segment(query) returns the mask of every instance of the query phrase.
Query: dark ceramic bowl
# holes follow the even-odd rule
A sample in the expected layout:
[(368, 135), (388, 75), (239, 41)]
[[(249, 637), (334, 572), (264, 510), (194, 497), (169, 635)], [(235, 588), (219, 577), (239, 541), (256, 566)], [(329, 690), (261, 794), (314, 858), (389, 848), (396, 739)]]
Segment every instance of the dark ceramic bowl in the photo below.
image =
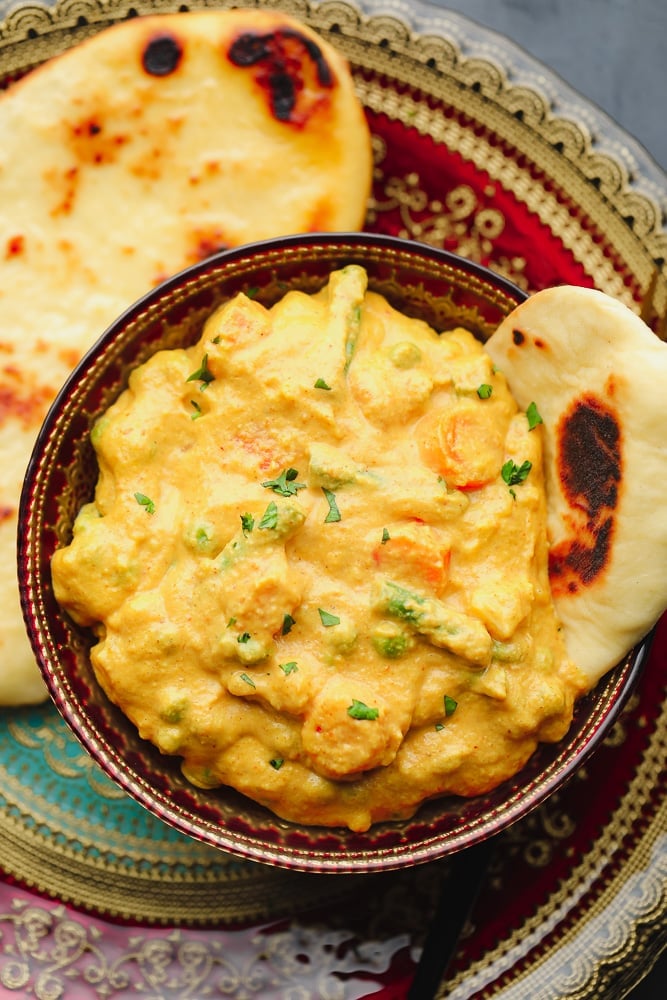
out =
[(640, 645), (579, 703), (568, 736), (556, 745), (542, 745), (521, 772), (489, 794), (467, 800), (443, 798), (426, 803), (411, 820), (376, 824), (366, 834), (287, 823), (229, 788), (203, 792), (183, 779), (177, 758), (170, 758), (139, 737), (133, 725), (103, 694), (90, 667), (89, 650), (93, 640), (88, 631), (76, 627), (53, 600), (49, 563), (56, 548), (69, 542), (74, 519), (81, 505), (92, 498), (98, 471), (89, 435), (93, 423), (125, 387), (130, 371), (159, 349), (188, 345), (198, 339), (203, 322), (219, 303), (240, 290), (249, 291), (267, 306), (281, 297), (289, 286), (314, 291), (325, 283), (331, 271), (353, 261), (364, 265), (372, 286), (404, 312), (421, 317), (440, 330), (462, 324), (484, 339), (525, 294), (504, 278), (462, 258), (416, 242), (363, 234), (282, 238), (221, 253), (168, 280), (135, 304), (108, 329), (72, 374), (50, 410), (35, 447), (22, 495), (18, 551), (21, 599), (28, 632), (49, 691), (60, 712), (87, 751), (116, 783), (157, 816), (193, 838), (245, 858), (295, 869), (323, 872), (379, 871), (432, 860), (481, 842), (526, 815), (564, 783), (603, 739), (618, 716), (646, 655), (647, 643)]

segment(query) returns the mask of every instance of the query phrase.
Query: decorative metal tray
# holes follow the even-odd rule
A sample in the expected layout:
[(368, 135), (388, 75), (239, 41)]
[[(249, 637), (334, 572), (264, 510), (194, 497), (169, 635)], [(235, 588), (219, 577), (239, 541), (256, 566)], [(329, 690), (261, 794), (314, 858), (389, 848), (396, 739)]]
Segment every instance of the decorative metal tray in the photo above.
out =
[[(451, 875), (447, 862), (372, 876), (312, 876), (239, 861), (176, 834), (119, 792), (82, 752), (51, 705), (0, 713), (0, 985), (9, 995), (90, 998), (228, 996), (232, 997), (397, 998), (407, 994), (435, 901)], [(667, 307), (667, 178), (632, 139), (511, 42), (455, 15), (421, 2), (280, 0), (244, 6), (279, 6), (310, 24), (347, 54), (375, 137), (375, 185), (366, 228), (432, 242), (488, 264), (530, 291), (562, 281), (597, 286), (633, 306), (664, 336)], [(565, 790), (500, 837), (487, 882), (461, 941), (441, 997), (582, 998), (622, 994), (639, 980), (667, 944), (667, 624), (661, 623), (639, 689), (605, 745)], [(121, 18), (149, 12), (234, 4), (166, 0), (64, 0), (53, 7), (29, 3), (14, 7), (0, 26), (0, 83), (7, 85), (37, 64)]]

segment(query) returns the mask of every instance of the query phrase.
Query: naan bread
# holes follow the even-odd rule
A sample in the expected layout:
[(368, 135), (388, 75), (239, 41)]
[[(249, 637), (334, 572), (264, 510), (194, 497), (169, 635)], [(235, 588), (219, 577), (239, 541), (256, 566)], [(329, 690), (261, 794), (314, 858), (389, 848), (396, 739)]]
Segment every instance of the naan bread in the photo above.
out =
[(47, 696), (23, 630), (15, 570), (16, 509), (26, 464), (46, 409), (76, 361), (118, 314), (162, 279), (222, 247), (300, 231), (356, 230), (362, 227), (373, 173), (369, 130), (345, 59), (308, 28), (278, 11), (231, 10), (137, 18), (107, 30), (28, 75), (0, 98), (0, 463), (0, 703), (36, 702)]
[(506, 377), (519, 406), (525, 409), (534, 401), (544, 422), (551, 585), (568, 652), (592, 686), (650, 630), (667, 606), (667, 506), (664, 495), (667, 478), (667, 348), (629, 308), (600, 291), (564, 285), (536, 293), (512, 312), (487, 342), (487, 351)]

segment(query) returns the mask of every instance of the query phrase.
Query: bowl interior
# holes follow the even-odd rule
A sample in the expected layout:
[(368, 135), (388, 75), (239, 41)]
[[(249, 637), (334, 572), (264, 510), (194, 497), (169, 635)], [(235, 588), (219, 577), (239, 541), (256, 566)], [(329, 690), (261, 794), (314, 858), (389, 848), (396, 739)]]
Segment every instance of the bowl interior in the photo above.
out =
[(181, 775), (178, 759), (165, 756), (141, 738), (129, 720), (105, 697), (92, 672), (89, 656), (93, 636), (73, 624), (54, 601), (50, 579), (50, 559), (56, 548), (70, 541), (73, 521), (81, 505), (92, 498), (98, 472), (89, 434), (94, 421), (124, 389), (130, 371), (159, 349), (192, 344), (199, 336), (204, 320), (220, 303), (242, 289), (268, 306), (293, 287), (313, 292), (325, 283), (331, 271), (349, 263), (361, 263), (369, 272), (369, 284), (402, 311), (422, 318), (440, 330), (463, 324), (484, 340), (501, 320), (526, 295), (511, 283), (471, 262), (432, 247), (386, 237), (341, 234), (280, 239), (219, 254), (170, 279), (130, 308), (98, 341), (71, 376), (51, 408), (35, 446), (21, 501), (19, 543), (19, 579), (24, 616), (32, 643), (51, 696), (73, 732), (113, 780), (157, 816), (200, 841), (249, 859), (307, 871), (377, 871), (430, 860), (467, 847), (505, 828), (539, 804), (581, 765), (614, 721), (643, 663), (648, 643), (641, 644), (578, 704), (568, 736), (557, 745), (542, 745), (519, 775), (487, 795), (468, 800), (439, 799), (425, 804), (410, 821), (377, 824), (364, 834), (290, 824), (230, 789), (204, 791), (191, 786)]

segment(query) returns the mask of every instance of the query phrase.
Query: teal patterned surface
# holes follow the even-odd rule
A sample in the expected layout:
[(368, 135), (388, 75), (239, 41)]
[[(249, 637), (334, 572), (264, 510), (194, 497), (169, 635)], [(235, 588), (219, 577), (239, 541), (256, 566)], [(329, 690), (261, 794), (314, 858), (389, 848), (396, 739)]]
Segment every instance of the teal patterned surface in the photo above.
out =
[[(227, 872), (230, 865), (243, 865), (215, 850), (199, 845), (162, 822), (129, 797), (108, 778), (74, 738), (54, 707), (49, 703), (35, 707), (0, 711), (0, 803), (5, 814), (11, 816), (29, 832), (48, 834), (56, 845), (69, 845), (75, 852), (134, 870), (150, 866), (154, 876), (156, 864), (173, 876), (175, 870), (184, 875), (199, 867)], [(158, 847), (162, 858), (154, 858)]]
[(0, 887), (5, 874), (24, 886), (94, 914), (151, 925), (176, 923), (181, 926), (248, 926), (271, 919), (282, 919), (313, 906), (332, 905), (353, 894), (361, 876), (342, 880), (301, 873), (244, 860), (183, 835), (146, 810), (111, 781), (77, 741), (51, 702), (35, 707), (0, 709)]

